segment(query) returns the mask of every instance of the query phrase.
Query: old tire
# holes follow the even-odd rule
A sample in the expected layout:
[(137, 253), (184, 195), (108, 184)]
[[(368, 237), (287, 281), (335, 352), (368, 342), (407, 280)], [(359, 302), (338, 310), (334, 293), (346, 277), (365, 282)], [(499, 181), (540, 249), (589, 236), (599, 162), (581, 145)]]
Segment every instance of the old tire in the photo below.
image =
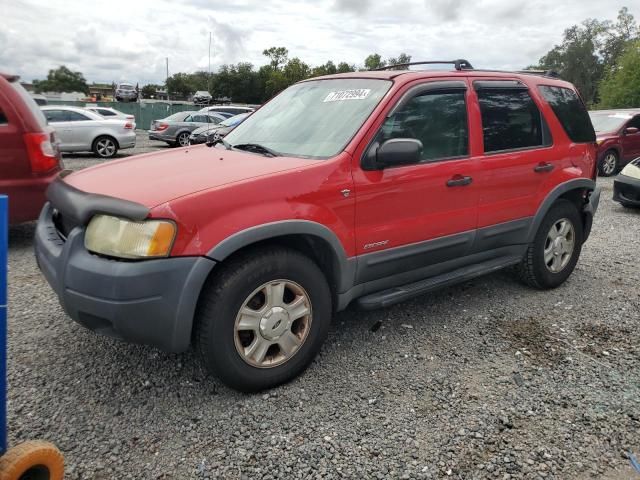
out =
[(522, 261), (516, 268), (517, 274), (524, 283), (532, 287), (540, 289), (547, 289), (556, 288), (566, 281), (573, 271), (580, 255), (583, 241), (583, 224), (577, 208), (574, 204), (566, 200), (559, 200), (551, 208), (544, 218), (538, 229), (533, 242), (529, 245)]
[(253, 249), (221, 265), (203, 290), (196, 314), (195, 346), (206, 368), (230, 387), (243, 392), (256, 392), (287, 382), (305, 370), (318, 353), (327, 335), (332, 313), (332, 297), (324, 274), (312, 260), (297, 251), (273, 246)]
[(64, 460), (62, 455), (58, 449), (51, 443), (43, 441), (28, 441), (9, 449), (0, 459), (0, 480), (62, 480), (64, 475)]
[(619, 158), (618, 153), (614, 150), (609, 150), (605, 152), (602, 158), (598, 163), (598, 171), (600, 176), (605, 177), (609, 177), (613, 175), (618, 170), (619, 164)]
[(113, 158), (117, 154), (118, 150), (118, 144), (116, 140), (112, 137), (104, 135), (106, 136), (101, 136), (95, 139), (92, 146), (92, 150), (96, 156), (101, 158), (108, 159)]

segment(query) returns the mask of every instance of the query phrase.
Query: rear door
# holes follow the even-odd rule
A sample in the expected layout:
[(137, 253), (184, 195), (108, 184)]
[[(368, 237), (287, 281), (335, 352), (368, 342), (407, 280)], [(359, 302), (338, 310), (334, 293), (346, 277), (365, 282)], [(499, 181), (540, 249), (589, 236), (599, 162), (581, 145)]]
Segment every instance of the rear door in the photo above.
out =
[[(623, 160), (625, 163), (638, 157), (640, 157), (640, 115), (636, 115), (627, 123), (621, 133), (620, 142), (622, 146), (623, 156)], [(635, 128), (639, 130), (635, 133), (630, 133), (626, 130), (629, 128)]]
[(82, 113), (74, 111), (67, 111), (67, 119), (71, 129), (73, 148), (77, 150), (90, 150), (92, 147), (92, 143), (95, 138), (96, 127), (100, 126), (100, 120), (96, 120)]
[[(479, 195), (478, 216), (478, 229), (532, 217), (537, 210), (539, 193), (549, 181), (552, 173), (559, 165), (561, 159), (559, 153), (553, 149), (550, 131), (538, 104), (539, 100), (524, 83), (514, 80), (474, 79), (472, 93), (479, 107), (475, 111), (476, 123), (483, 128), (474, 133), (482, 138), (476, 139), (483, 145), (479, 183), (482, 187)], [(524, 220), (513, 224), (514, 234), (524, 234), (529, 226)], [(502, 231), (510, 226), (501, 226)]]

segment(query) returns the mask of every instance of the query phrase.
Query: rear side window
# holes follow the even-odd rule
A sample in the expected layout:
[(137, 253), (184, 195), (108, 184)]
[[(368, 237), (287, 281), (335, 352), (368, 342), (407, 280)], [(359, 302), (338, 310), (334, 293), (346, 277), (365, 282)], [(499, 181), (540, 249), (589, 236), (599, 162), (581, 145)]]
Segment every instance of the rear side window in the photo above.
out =
[(100, 114), (103, 116), (115, 116), (116, 114), (116, 113), (109, 110), (103, 109), (99, 109), (98, 112)]
[(573, 142), (580, 143), (590, 143), (596, 140), (595, 132), (587, 111), (583, 103), (577, 94), (569, 88), (548, 86), (540, 86), (539, 89), (544, 98), (549, 104), (569, 137)]
[(86, 121), (91, 120), (90, 118), (80, 113), (73, 111), (66, 111), (66, 120), (69, 121)]
[(465, 91), (452, 91), (448, 92), (428, 93), (414, 97), (399, 110), (386, 120), (382, 127), (378, 142), (383, 143), (392, 138), (414, 138), (420, 140), (423, 145), (423, 150), (421, 160), (428, 161), (466, 156), (468, 152), (468, 135), (467, 112), (465, 98)]
[(550, 138), (539, 110), (526, 89), (491, 88), (482, 88), (477, 91), (480, 106), (483, 126), (484, 149), (485, 153), (540, 147), (550, 145)]
[(1, 109), (0, 112), (0, 125), (4, 125), (8, 124), (8, 121), (3, 111)]

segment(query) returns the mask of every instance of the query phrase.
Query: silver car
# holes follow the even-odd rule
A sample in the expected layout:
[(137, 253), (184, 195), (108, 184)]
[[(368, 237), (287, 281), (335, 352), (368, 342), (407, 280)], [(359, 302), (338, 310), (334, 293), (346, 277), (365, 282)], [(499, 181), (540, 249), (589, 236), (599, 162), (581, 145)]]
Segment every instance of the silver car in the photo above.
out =
[(133, 85), (129, 83), (122, 82), (122, 83), (117, 84), (114, 96), (115, 96), (116, 101), (137, 101), (138, 97), (138, 93)]
[(96, 106), (93, 105), (84, 107), (86, 111), (87, 110), (98, 114), (107, 119), (115, 119), (128, 120), (134, 123), (134, 131), (136, 127), (135, 120), (135, 116), (130, 114), (125, 113), (110, 107)]
[(113, 119), (106, 119), (96, 113), (80, 108), (65, 106), (46, 106), (41, 108), (50, 125), (55, 129), (60, 142), (60, 148), (62, 152), (75, 152), (92, 151), (97, 156), (103, 158), (113, 158), (120, 149), (135, 148), (136, 138), (133, 122), (129, 120)]
[(208, 113), (204, 113), (192, 111), (179, 112), (160, 120), (154, 120), (149, 131), (149, 139), (163, 141), (172, 146), (188, 146), (191, 132), (200, 127), (210, 125), (216, 125), (225, 120), (224, 116), (214, 112)]
[(247, 106), (235, 105), (218, 105), (212, 106), (205, 107), (198, 111), (202, 112), (219, 113), (236, 115), (246, 113), (250, 113), (256, 110), (255, 108)]

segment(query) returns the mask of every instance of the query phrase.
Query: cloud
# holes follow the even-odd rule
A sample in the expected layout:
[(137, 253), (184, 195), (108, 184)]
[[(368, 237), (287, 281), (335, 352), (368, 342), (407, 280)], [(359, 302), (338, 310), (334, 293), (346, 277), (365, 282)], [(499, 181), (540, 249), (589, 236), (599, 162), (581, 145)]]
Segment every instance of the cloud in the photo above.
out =
[(447, 22), (455, 20), (459, 17), (461, 8), (464, 0), (425, 0), (427, 10), (432, 10), (440, 20)]
[(373, 4), (373, 0), (335, 0), (335, 9), (357, 14), (362, 14), (366, 12), (371, 8)]

